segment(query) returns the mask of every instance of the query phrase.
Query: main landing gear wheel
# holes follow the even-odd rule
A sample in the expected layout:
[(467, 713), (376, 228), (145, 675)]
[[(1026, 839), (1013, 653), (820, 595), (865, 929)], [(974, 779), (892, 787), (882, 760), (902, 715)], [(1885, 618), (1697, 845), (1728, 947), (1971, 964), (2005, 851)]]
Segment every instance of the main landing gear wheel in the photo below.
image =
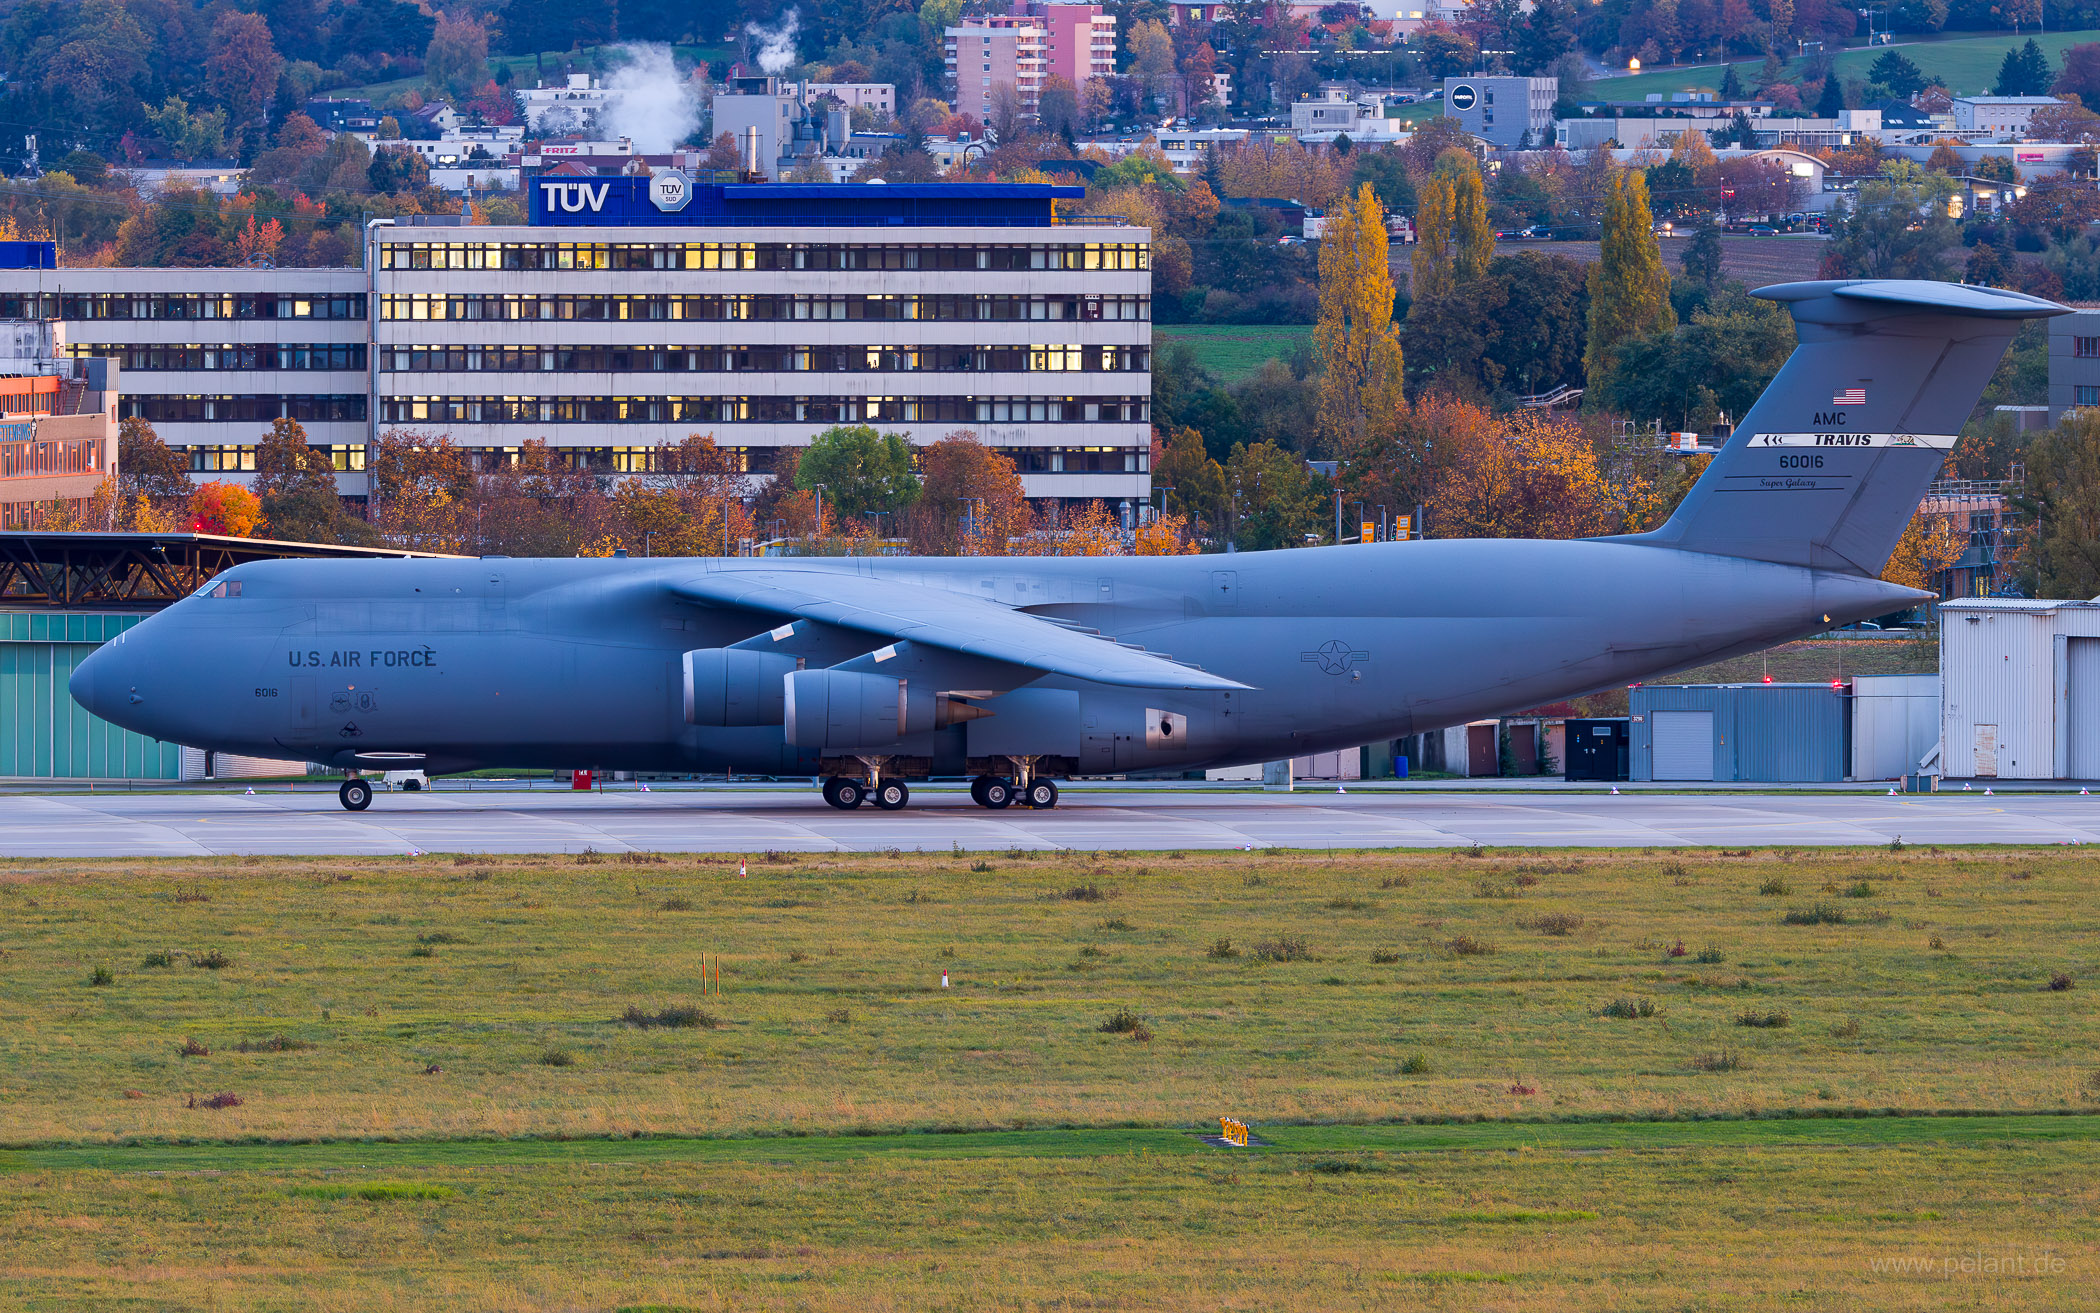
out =
[(369, 783), (361, 779), (352, 779), (344, 782), (340, 787), (339, 796), (342, 805), (345, 809), (359, 813), (369, 807), (373, 797), (373, 790)]
[(981, 807), (988, 806), (985, 793), (986, 787), (992, 783), (992, 777), (986, 776), (981, 776), (974, 779), (970, 785), (970, 795), (974, 803)]
[(909, 794), (907, 786), (901, 782), (892, 780), (881, 783), (873, 790), (872, 799), (878, 808), (891, 811), (900, 810), (908, 804)]
[(1030, 783), (1025, 792), (1026, 805), (1034, 809), (1050, 809), (1055, 807), (1058, 800), (1059, 792), (1054, 782), (1046, 779), (1036, 779)]
[(851, 810), (857, 808), (867, 798), (868, 790), (860, 781), (843, 777), (834, 777), (824, 785), (825, 799), (833, 806), (841, 810)]
[(979, 799), (980, 805), (992, 809), (1002, 809), (1012, 804), (1016, 796), (1016, 790), (1010, 782), (1004, 779), (993, 777), (988, 777), (982, 780), (982, 793)]

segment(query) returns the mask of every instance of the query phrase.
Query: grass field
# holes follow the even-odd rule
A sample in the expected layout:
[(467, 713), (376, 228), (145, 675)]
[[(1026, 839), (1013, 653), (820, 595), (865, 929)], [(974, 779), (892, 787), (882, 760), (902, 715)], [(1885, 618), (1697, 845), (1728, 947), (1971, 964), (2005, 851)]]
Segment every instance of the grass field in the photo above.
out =
[(1156, 350), (1173, 343), (1187, 343), (1202, 368), (1227, 384), (1255, 375), (1268, 360), (1287, 361), (1301, 346), (1310, 347), (1313, 325), (1189, 325), (1155, 325), (1153, 333)]
[[(1891, 47), (1857, 46), (1835, 54), (1835, 66), (1846, 79), (1867, 80), (1871, 66), (1888, 49), (1898, 49), (1928, 76), (1939, 75), (1955, 95), (1988, 94), (2007, 51), (2034, 39), (2055, 67), (2061, 68), (2064, 50), (2071, 46), (2100, 40), (2100, 31), (1976, 35), (1958, 34), (1929, 39), (1900, 35)], [(1726, 66), (1718, 65), (1670, 67), (1628, 76), (1598, 79), (1593, 85), (1591, 98), (1638, 102), (1647, 95), (1697, 89), (1719, 90)], [(1738, 77), (1753, 88), (1762, 67), (1761, 59), (1737, 63)], [(1788, 62), (1789, 76), (1800, 76), (1805, 64), (1799, 59)]]
[[(2065, 1308), (2091, 1306), (2100, 1184), (2100, 1029), (2090, 1004), (2097, 924), (2083, 856), (2063, 849), (1863, 852), (781, 857), (648, 863), (546, 858), (18, 862), (0, 870), (1, 1306), (46, 1309), (1172, 1308)], [(1223, 1113), (1247, 1118), (1272, 1148), (1216, 1151), (1189, 1133)], [(2048, 1268), (2025, 1278), (1877, 1270), (1950, 1257)], [(703, 962), (719, 956), (723, 993), (701, 986)]]

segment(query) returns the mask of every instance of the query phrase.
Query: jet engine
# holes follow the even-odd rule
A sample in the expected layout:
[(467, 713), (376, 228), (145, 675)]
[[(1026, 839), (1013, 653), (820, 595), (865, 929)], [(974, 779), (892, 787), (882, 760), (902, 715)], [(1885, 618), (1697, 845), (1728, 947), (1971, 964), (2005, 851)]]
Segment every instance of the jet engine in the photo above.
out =
[(924, 684), (882, 675), (825, 669), (799, 671), (784, 676), (784, 732), (787, 742), (799, 747), (845, 751), (892, 744), (905, 737), (993, 714), (986, 709), (934, 692)]
[(782, 724), (785, 704), (784, 681), (799, 666), (796, 657), (780, 653), (729, 648), (688, 651), (684, 657), (684, 717), (688, 724), (711, 726), (756, 726)]

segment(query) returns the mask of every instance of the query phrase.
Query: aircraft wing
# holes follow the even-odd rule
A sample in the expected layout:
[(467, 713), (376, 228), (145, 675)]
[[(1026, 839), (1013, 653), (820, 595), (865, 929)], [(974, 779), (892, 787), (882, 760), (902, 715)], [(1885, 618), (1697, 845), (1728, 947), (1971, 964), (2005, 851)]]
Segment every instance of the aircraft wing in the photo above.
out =
[(672, 593), (695, 604), (743, 608), (806, 619), (1109, 685), (1145, 688), (1241, 690), (1250, 686), (984, 599), (921, 585), (810, 570), (734, 570), (709, 573), (669, 584)]

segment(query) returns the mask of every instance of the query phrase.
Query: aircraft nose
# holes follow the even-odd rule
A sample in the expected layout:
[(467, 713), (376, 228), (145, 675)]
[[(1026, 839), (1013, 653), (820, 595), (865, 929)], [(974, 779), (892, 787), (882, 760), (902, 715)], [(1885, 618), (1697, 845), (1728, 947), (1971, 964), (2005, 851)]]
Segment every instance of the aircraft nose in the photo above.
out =
[(98, 648), (81, 661), (69, 679), (68, 690), (74, 701), (91, 714), (105, 719), (99, 689), (102, 674), (109, 665), (106, 652)]

